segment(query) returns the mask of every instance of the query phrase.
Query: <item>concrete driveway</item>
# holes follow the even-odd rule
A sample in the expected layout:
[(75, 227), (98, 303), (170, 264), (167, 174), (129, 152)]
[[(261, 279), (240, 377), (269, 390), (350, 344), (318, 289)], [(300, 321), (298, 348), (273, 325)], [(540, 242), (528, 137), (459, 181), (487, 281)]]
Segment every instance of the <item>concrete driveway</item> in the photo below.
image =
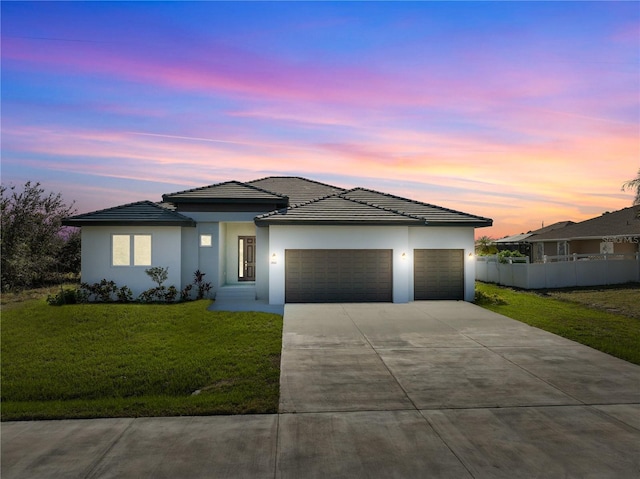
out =
[(640, 478), (640, 367), (463, 302), (417, 302), (408, 304), (287, 305), (285, 309), (282, 358), (280, 415), (20, 422), (2, 423), (2, 478), (7, 478), (208, 477), (321, 478), (421, 478)]

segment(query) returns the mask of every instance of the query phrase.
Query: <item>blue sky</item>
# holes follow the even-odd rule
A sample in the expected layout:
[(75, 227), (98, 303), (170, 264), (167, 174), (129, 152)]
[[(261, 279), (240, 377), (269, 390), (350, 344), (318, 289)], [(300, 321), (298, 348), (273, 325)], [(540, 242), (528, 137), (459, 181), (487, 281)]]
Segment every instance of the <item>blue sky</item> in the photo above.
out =
[(577, 221), (631, 205), (633, 194), (619, 191), (622, 183), (634, 176), (640, 165), (640, 5), (636, 2), (313, 2), (168, 2), (2, 2), (2, 182), (9, 185), (39, 180), (45, 188), (61, 193), (82, 212), (144, 199), (159, 200), (163, 193), (234, 179), (249, 180), (271, 175), (298, 175), (346, 187), (362, 186), (493, 218), (495, 227), (477, 232), (499, 237), (567, 219)]

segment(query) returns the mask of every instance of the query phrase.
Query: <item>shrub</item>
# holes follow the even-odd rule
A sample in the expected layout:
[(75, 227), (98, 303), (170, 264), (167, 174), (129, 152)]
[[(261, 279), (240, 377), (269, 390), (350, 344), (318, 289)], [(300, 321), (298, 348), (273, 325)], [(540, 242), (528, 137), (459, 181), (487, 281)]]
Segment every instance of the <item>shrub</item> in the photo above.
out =
[(505, 250), (498, 253), (498, 261), (501, 263), (505, 264), (509, 262), (509, 258), (521, 257), (525, 257), (526, 256), (518, 251), (516, 251)]
[(159, 288), (162, 287), (162, 283), (167, 280), (168, 276), (168, 268), (158, 267), (151, 267), (153, 268), (146, 269), (145, 272), (155, 283), (157, 283)]
[(193, 288), (193, 284), (188, 284), (180, 293), (180, 297), (181, 301), (187, 301), (191, 300), (191, 291)]
[(168, 287), (162, 286), (151, 288), (145, 291), (138, 296), (138, 301), (145, 303), (161, 302), (165, 302), (170, 303), (175, 301), (178, 295), (178, 291), (176, 287), (172, 285)]
[(137, 299), (139, 302), (148, 303), (156, 302), (160, 302), (164, 300), (166, 288), (163, 285), (158, 287), (154, 287), (147, 290), (141, 293)]
[(173, 285), (172, 285), (168, 287), (166, 292), (164, 298), (166, 302), (174, 302), (178, 296), (178, 292), (177, 288)]
[(116, 293), (117, 299), (120, 302), (125, 303), (133, 301), (133, 294), (130, 288), (129, 288), (125, 285), (118, 289)]
[(81, 303), (86, 301), (86, 296), (81, 290), (71, 289), (62, 290), (55, 295), (48, 295), (47, 300), (47, 304), (54, 306), (61, 306), (67, 304), (74, 304)]
[(87, 300), (92, 300), (100, 302), (108, 302), (113, 301), (113, 295), (117, 295), (118, 289), (114, 281), (107, 281), (106, 279), (102, 279), (99, 283), (90, 284), (86, 283), (81, 283), (81, 289), (85, 291), (87, 296)]
[(475, 294), (474, 303), (481, 305), (486, 305), (490, 304), (495, 305), (507, 305), (508, 303), (504, 298), (495, 293), (493, 294), (489, 294), (482, 291), (476, 290)]
[(211, 282), (204, 282), (205, 273), (203, 273), (198, 269), (194, 274), (194, 280), (193, 284), (197, 287), (197, 295), (196, 299), (199, 300), (204, 298), (207, 293), (211, 290), (212, 286)]

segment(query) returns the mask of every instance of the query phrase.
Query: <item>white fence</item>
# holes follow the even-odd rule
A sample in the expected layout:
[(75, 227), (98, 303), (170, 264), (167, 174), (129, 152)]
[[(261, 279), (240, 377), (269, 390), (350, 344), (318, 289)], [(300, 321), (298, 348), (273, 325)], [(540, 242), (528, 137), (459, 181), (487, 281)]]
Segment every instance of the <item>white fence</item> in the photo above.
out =
[(631, 282), (640, 282), (640, 254), (631, 255), (571, 255), (560, 257), (546, 257), (544, 263), (529, 263), (528, 258), (507, 258), (513, 262), (504, 264), (499, 262), (496, 256), (476, 256), (476, 280), (527, 289), (538, 289), (619, 284)]

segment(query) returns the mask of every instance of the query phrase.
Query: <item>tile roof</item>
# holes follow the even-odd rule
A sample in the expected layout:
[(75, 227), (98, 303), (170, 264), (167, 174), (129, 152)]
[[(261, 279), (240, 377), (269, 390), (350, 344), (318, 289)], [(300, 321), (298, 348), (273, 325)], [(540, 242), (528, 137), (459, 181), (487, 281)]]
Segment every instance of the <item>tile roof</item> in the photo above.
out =
[(299, 177), (293, 177), (273, 176), (247, 182), (247, 184), (259, 187), (265, 190), (289, 197), (291, 206), (298, 204), (309, 202), (309, 201), (344, 192), (345, 190), (342, 188)]
[(597, 238), (601, 238), (611, 236), (640, 236), (640, 205), (637, 205), (613, 212), (604, 214), (600, 216), (578, 223), (571, 224), (565, 227), (544, 233), (531, 236), (528, 240), (529, 242)]
[(513, 235), (503, 238), (494, 241), (494, 243), (499, 243), (503, 244), (512, 243), (517, 243), (521, 242), (534, 235), (548, 232), (552, 231), (556, 229), (563, 228), (567, 226), (575, 223), (572, 221), (561, 221), (536, 230), (530, 231), (528, 233), (524, 233)]
[(237, 181), (226, 182), (193, 189), (163, 195), (163, 201), (170, 202), (183, 202), (216, 203), (223, 202), (228, 203), (265, 202), (286, 204), (288, 200), (286, 196), (281, 194), (268, 191), (260, 187)]
[(321, 224), (344, 225), (350, 224), (369, 225), (424, 225), (424, 221), (419, 218), (403, 213), (371, 205), (337, 195), (334, 195), (265, 214), (256, 217), (256, 224), (260, 225), (273, 224)]
[(178, 224), (191, 227), (195, 224), (193, 220), (176, 212), (175, 204), (184, 203), (238, 203), (251, 204), (260, 203), (280, 208), (255, 218), (256, 224), (344, 224), (454, 226), (484, 227), (492, 225), (491, 219), (473, 215), (363, 188), (345, 189), (299, 177), (282, 177), (274, 176), (248, 182), (230, 181), (203, 187), (163, 195), (163, 202), (158, 204), (147, 201), (117, 207), (77, 216), (67, 219), (65, 224), (76, 226), (91, 225), (113, 225), (138, 223), (148, 225), (161, 225)]
[(69, 226), (116, 226), (134, 223), (149, 226), (195, 226), (196, 224), (194, 220), (151, 201), (141, 201), (124, 205), (84, 214), (77, 215), (63, 220), (63, 224)]
[(367, 189), (361, 188), (356, 188), (343, 193), (341, 196), (346, 198), (358, 200), (374, 206), (385, 208), (405, 214), (408, 214), (425, 220), (427, 225), (435, 226), (442, 225), (489, 226), (493, 223), (491, 219), (473, 215), (425, 203)]
[(492, 225), (492, 220), (387, 194), (361, 188), (355, 188), (341, 193), (262, 215), (256, 218), (256, 224), (362, 224), (395, 225), (460, 226), (488, 226)]

